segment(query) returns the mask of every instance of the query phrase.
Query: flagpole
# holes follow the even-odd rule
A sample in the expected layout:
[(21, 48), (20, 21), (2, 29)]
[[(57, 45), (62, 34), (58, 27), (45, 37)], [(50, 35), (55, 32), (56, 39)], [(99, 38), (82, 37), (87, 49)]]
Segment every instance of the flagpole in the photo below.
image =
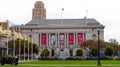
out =
[(88, 11), (86, 8), (86, 18), (87, 20)]
[(88, 20), (87, 22), (87, 18), (88, 10), (86, 10), (86, 16), (84, 18), (87, 25)]
[(63, 14), (64, 8), (62, 8), (61, 15), (61, 24), (63, 24)]

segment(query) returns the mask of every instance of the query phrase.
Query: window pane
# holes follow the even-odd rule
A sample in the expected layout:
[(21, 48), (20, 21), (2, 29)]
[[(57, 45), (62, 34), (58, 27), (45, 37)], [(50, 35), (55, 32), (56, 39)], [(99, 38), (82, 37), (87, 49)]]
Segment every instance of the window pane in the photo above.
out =
[(56, 38), (55, 33), (51, 33), (53, 34), (50, 34), (50, 44), (52, 45), (56, 45)]
[(64, 45), (65, 41), (65, 37), (64, 33), (60, 33), (60, 38), (59, 39), (60, 45)]

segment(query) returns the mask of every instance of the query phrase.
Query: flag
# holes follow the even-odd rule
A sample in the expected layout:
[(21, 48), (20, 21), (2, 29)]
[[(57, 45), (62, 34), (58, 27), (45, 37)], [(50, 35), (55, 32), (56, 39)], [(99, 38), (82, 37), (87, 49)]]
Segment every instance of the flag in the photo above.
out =
[(62, 11), (64, 11), (64, 8), (62, 8)]

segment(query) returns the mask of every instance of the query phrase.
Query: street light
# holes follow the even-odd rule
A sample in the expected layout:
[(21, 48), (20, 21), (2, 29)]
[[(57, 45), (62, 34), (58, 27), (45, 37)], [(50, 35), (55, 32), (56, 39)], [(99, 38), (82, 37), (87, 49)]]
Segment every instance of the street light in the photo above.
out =
[(21, 60), (21, 35), (20, 33), (19, 44), (19, 60)]
[[(33, 47), (33, 42), (32, 35), (29, 35), (29, 37), (31, 42), (31, 60), (33, 60), (33, 52), (34, 54)], [(30, 47), (29, 45), (28, 43), (28, 47)], [(29, 50), (28, 49), (28, 51), (29, 51)]]
[(9, 49), (8, 47), (9, 43), (8, 45), (8, 35), (9, 25), (9, 21), (7, 19), (7, 56), (8, 54)]
[(25, 44), (25, 38), (24, 41), (24, 62), (25, 60), (25, 46), (26, 42)]
[(100, 30), (96, 31), (98, 32), (98, 64), (96, 65), (101, 66), (100, 59)]
[(34, 45), (33, 40), (32, 38), (32, 43), (31, 48), (32, 50), (31, 51), (32, 57), (32, 61), (34, 59), (34, 55), (32, 54), (34, 54), (33, 47), (33, 43)]
[(28, 38), (28, 62), (29, 60), (29, 36)]
[(13, 39), (13, 56), (15, 56), (15, 35), (16, 34), (12, 33)]

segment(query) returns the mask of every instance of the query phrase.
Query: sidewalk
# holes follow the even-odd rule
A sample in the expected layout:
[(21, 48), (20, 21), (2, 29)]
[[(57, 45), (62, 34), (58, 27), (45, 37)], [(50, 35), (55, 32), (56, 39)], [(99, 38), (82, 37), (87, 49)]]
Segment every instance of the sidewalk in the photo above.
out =
[(17, 62), (28, 62), (35, 61), (37, 60), (20, 60)]

